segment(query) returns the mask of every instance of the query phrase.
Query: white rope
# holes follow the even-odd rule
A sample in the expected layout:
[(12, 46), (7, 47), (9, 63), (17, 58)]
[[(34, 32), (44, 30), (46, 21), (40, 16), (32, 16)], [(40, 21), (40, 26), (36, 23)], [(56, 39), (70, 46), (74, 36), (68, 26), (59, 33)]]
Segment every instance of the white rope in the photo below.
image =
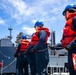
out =
[(11, 65), (16, 61), (16, 59), (14, 60), (9, 64), (3, 68), (3, 70), (10, 66)]
[[(9, 64), (3, 68), (1, 69), (3, 70), (7, 68), (11, 65), (16, 61), (16, 59), (14, 60)], [(0, 71), (1, 71), (1, 70), (0, 69)]]
[(5, 57), (9, 59), (10, 59), (10, 57), (5, 55), (4, 53), (0, 51), (1, 54)]

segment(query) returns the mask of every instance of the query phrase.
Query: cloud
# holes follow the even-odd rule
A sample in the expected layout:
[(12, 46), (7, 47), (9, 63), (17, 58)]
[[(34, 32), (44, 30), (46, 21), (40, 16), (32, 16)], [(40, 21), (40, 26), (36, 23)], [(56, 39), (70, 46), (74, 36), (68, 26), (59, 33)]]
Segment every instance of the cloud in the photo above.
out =
[[(18, 28), (19, 30), (17, 31), (21, 31), (21, 27), (23, 26), (23, 28), (22, 28), (26, 33), (31, 34), (34, 32), (33, 28), (30, 28), (34, 26), (33, 25), (38, 19), (38, 21), (42, 21), (45, 25), (47, 27), (51, 30), (52, 27), (56, 32), (61, 31), (63, 27), (62, 25), (64, 22), (63, 23), (62, 13), (63, 9), (64, 11), (65, 6), (69, 4), (70, 3), (76, 3), (76, 1), (68, 0), (0, 0), (0, 9), (2, 9), (4, 11), (5, 15), (9, 16), (8, 18), (7, 25), (11, 25), (12, 24), (14, 28), (14, 25), (19, 25)], [(22, 25), (26, 24), (26, 26), (24, 26)], [(56, 34), (59, 35), (59, 34), (60, 33)], [(2, 21), (1, 22), (2, 24)]]
[(38, 20), (33, 19), (35, 20), (32, 20), (33, 24), (34, 23)]
[(35, 29), (25, 25), (25, 27), (24, 25), (22, 29), (24, 32), (25, 33), (29, 35), (32, 35), (35, 31)]
[(22, 1), (23, 0), (11, 0), (13, 1), (9, 0), (8, 0), (16, 10), (14, 11), (18, 11), (18, 14), (23, 15), (21, 14), (25, 14), (25, 10), (27, 9), (27, 4)]
[[(18, 24), (19, 24), (25, 21), (32, 20), (30, 21), (35, 20), (41, 20), (45, 22), (47, 19), (47, 24), (50, 18), (52, 19), (50, 20), (54, 19), (54, 16), (56, 18), (54, 15), (58, 15), (65, 4), (64, 2), (67, 1), (66, 2), (69, 0), (60, 1), (62, 0), (56, 0), (58, 1), (52, 0), (41, 0), (29, 1), (25, 0), (27, 1), (19, 0), (7, 0), (9, 1), (5, 0), (4, 4), (3, 4), (5, 9), (10, 13), (7, 13), (11, 15), (11, 18), (15, 18)], [(63, 3), (63, 6), (61, 6), (63, 1), (64, 5)], [(51, 15), (52, 13), (53, 15)]]
[(0, 25), (4, 25), (5, 24), (5, 20), (4, 20), (0, 18)]
[[(37, 20), (45, 22), (44, 23), (44, 24), (48, 25), (46, 26), (50, 28), (49, 23), (52, 27), (55, 26), (51, 23), (55, 23), (56, 20), (58, 20), (58, 18), (61, 19), (60, 15), (63, 15), (61, 13), (63, 12), (61, 11), (65, 5), (65, 1), (67, 4), (68, 0), (60, 1), (62, 0), (53, 1), (55, 0), (49, 0), (45, 1), (47, 0), (44, 0), (40, 1), (42, 0), (37, 0), (32, 2), (31, 0), (30, 3), (28, 1), (18, 0), (11, 0), (13, 1), (9, 0), (7, 1), (10, 3), (12, 11), (11, 9), (11, 11), (12, 15), (11, 13), (12, 18), (15, 18), (18, 24), (20, 24), (24, 22), (28, 22), (27, 21), (35, 23)], [(63, 5), (62, 7), (62, 3), (64, 3)]]

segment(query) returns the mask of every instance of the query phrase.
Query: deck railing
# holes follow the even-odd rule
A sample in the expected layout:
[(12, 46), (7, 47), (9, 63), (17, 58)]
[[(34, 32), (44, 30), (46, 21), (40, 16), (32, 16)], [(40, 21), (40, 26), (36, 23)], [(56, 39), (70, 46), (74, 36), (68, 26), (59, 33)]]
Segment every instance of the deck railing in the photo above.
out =
[(63, 67), (47, 67), (47, 71), (48, 75), (69, 75), (69, 72), (67, 68)]

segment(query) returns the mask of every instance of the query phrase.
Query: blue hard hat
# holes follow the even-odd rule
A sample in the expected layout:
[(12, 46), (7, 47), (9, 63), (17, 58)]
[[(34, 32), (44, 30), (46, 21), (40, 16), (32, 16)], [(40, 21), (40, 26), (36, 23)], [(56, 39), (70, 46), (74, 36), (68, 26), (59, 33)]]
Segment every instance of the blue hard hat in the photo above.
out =
[(39, 26), (44, 26), (43, 22), (41, 22), (37, 21), (34, 26), (34, 27)]
[(76, 9), (76, 4), (70, 4), (68, 5), (67, 5), (62, 13), (64, 16), (66, 12), (66, 11), (70, 9), (73, 10), (71, 9)]
[(26, 39), (26, 35), (22, 35), (22, 39)]

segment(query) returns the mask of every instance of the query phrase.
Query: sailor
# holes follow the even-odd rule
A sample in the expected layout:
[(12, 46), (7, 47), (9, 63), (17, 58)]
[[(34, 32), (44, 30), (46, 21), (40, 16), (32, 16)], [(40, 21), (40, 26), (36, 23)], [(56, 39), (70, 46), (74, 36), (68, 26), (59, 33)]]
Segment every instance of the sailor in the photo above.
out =
[(47, 44), (48, 38), (50, 35), (49, 29), (44, 27), (42, 26), (44, 26), (43, 22), (41, 22), (37, 21), (34, 26), (34, 27), (36, 30), (36, 31), (32, 37), (31, 42), (31, 44), (29, 48), (27, 49), (26, 54), (28, 54), (30, 52), (35, 52), (35, 59), (36, 61), (35, 60), (36, 67), (36, 71), (37, 75), (47, 75), (46, 70), (49, 60), (49, 57)]
[(26, 36), (24, 34), (22, 37), (21, 43), (19, 43), (18, 48), (16, 51), (15, 56), (14, 54), (15, 57), (18, 56), (17, 66), (18, 70), (18, 73), (16, 74), (21, 75), (29, 75), (28, 66), (28, 60), (26, 55), (25, 54), (26, 51), (29, 45), (29, 41), (27, 39), (26, 41)]
[[(65, 17), (66, 23), (63, 30), (63, 34), (61, 42), (61, 45), (55, 46), (56, 47), (60, 46), (61, 47), (65, 48), (68, 52), (68, 61), (69, 71), (70, 75), (76, 75), (76, 5), (74, 4), (70, 4), (66, 6), (63, 12), (63, 16)], [(54, 47), (51, 47), (52, 50)]]

